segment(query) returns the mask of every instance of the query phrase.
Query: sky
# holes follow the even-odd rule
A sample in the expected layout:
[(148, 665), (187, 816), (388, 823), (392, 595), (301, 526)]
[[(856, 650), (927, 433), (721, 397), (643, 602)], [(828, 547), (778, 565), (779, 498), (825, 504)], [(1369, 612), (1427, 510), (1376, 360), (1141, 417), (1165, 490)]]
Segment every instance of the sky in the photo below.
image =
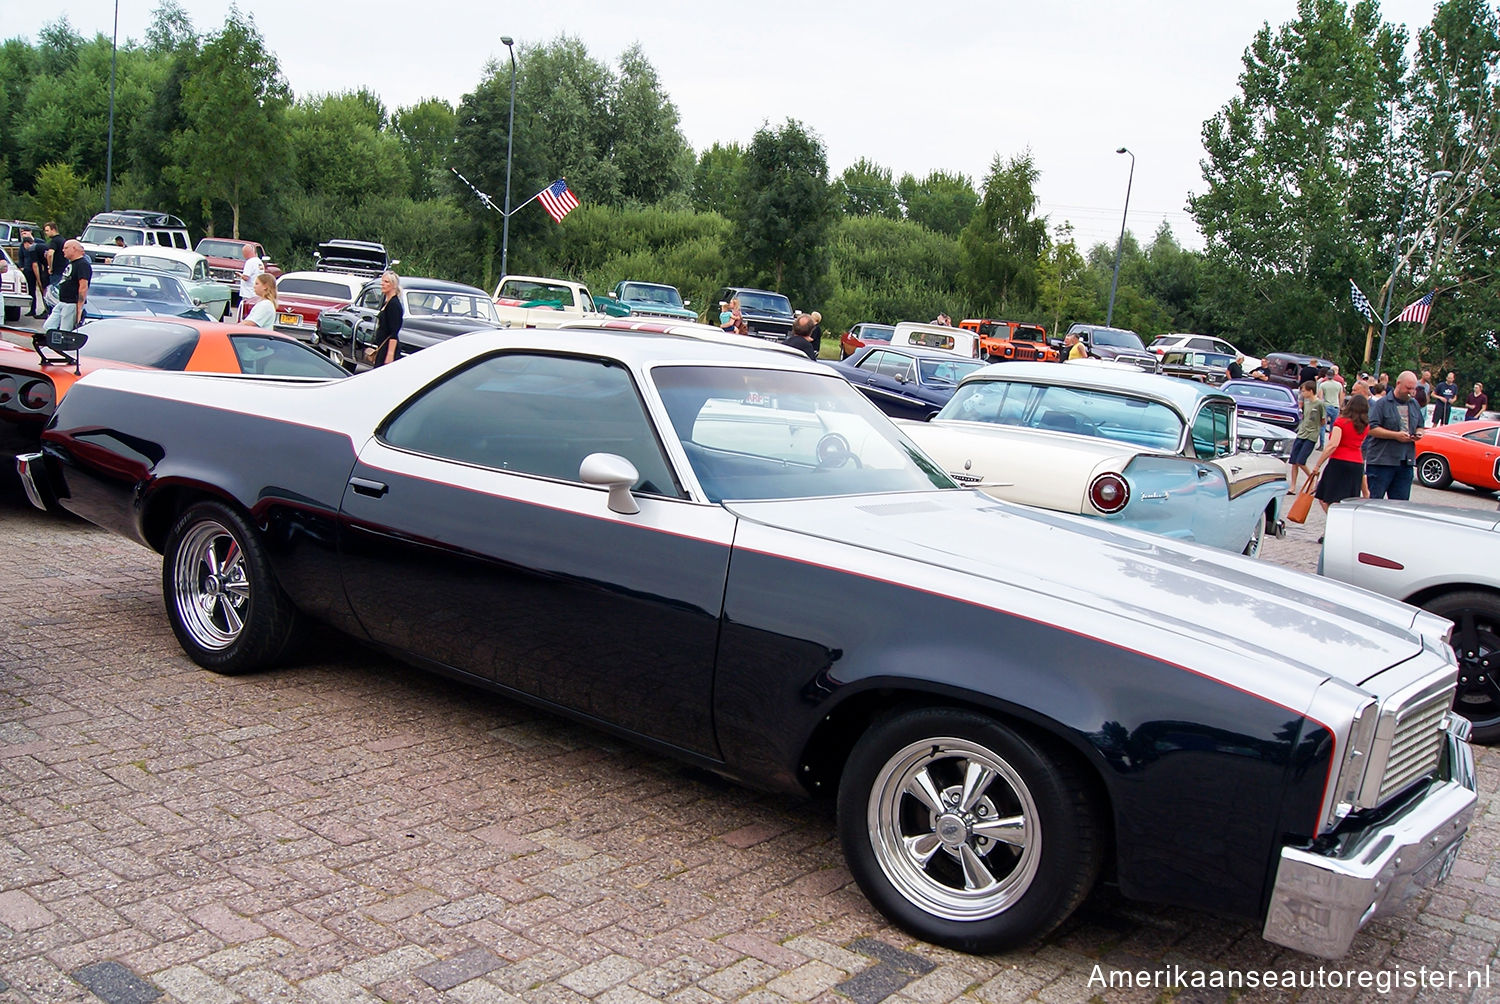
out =
[[(994, 160), (1031, 152), (1038, 171), (1039, 210), (1053, 226), (1070, 221), (1080, 248), (1117, 240), (1129, 185), (1128, 230), (1145, 242), (1165, 220), (1185, 247), (1203, 246), (1185, 203), (1190, 193), (1202, 192), (1202, 124), (1237, 94), (1243, 53), (1262, 24), (1280, 25), (1296, 16), (1296, 0), (1000, 0), (922, 4), (876, 0), (855, 4), (778, 0), (751, 3), (687, 2), (680, 0), (556, 0), (540, 3), (423, 0), (415, 6), (384, 0), (243, 0), (297, 97), (368, 87), (392, 109), (435, 96), (456, 105), (482, 78), (487, 61), (508, 59), (500, 36), (512, 36), (520, 52), (567, 34), (581, 39), (593, 57), (613, 64), (622, 50), (638, 41), (679, 112), (683, 135), (697, 152), (717, 142), (747, 144), (759, 127), (795, 118), (824, 141), (831, 178), (861, 158), (920, 178), (935, 169), (968, 175), (979, 186)], [(112, 33), (113, 0), (0, 0), (0, 37), (35, 39), (41, 26), (64, 15), (81, 34)], [(120, 41), (142, 40), (158, 0), (118, 0)], [(1385, 0), (1384, 17), (1415, 32), (1430, 21), (1435, 0)], [(230, 6), (228, 0), (180, 0), (200, 34), (217, 30)]]

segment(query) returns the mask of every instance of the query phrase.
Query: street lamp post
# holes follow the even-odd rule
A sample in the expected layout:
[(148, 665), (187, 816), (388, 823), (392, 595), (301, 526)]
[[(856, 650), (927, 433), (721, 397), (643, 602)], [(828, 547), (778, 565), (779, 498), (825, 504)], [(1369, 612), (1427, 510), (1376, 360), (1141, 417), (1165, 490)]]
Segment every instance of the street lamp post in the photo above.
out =
[[(1394, 284), (1399, 265), (1400, 249), (1404, 219), (1409, 206), (1411, 194), (1409, 188), (1404, 198), (1401, 213), (1398, 219), (1393, 250), (1391, 274), (1386, 285), (1386, 294), (1382, 317), (1380, 340), (1373, 373), (1378, 377), (1383, 363), (1383, 356), (1390, 319), (1391, 303), (1394, 297)], [(1423, 181), (1424, 206), (1429, 185), (1434, 180), (1445, 180), (1453, 177), (1453, 172), (1446, 170), (1437, 170), (1429, 173)]]
[(507, 138), (506, 184), (503, 217), (501, 276), (508, 274), (508, 236), (510, 213), (512, 156), (513, 142), (516, 72), (516, 66), (512, 37), (505, 36), (500, 39), (509, 51), (512, 71), (511, 76), (509, 115)]
[(1123, 147), (1117, 149), (1117, 154), (1126, 154), (1130, 156), (1131, 164), (1127, 184), (1127, 190), (1120, 234), (1118, 240), (1106, 320), (1106, 327), (1112, 326), (1112, 315), (1115, 302), (1119, 271), (1123, 246), (1123, 238), (1128, 217), (1128, 210), (1130, 194), (1133, 181), (1133, 171), (1135, 160), (1134, 153)]
[(114, 9), (114, 24), (112, 44), (107, 152), (106, 177), (105, 210), (111, 209), (112, 161), (115, 109), (115, 91), (119, 2), (115, 0)]

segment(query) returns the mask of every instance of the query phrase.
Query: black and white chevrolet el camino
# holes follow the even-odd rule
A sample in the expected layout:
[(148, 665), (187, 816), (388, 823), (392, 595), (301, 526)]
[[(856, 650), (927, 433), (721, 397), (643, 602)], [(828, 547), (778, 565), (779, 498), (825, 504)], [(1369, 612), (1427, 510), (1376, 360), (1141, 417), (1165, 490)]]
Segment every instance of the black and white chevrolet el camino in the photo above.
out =
[(516, 331), (469, 334), (345, 382), (299, 386), (175, 374), (98, 372), (72, 387), (36, 453), (17, 463), (36, 502), (52, 501), (162, 552), (166, 609), (181, 646), (203, 667), (232, 674), (276, 664), (306, 618), (316, 618), (410, 661), (585, 720), (751, 784), (794, 792), (837, 793), (840, 834), (852, 873), (879, 909), (921, 938), (975, 952), (1012, 947), (1053, 929), (1103, 876), (1129, 896), (1259, 917), (1266, 939), (1323, 956), (1344, 954), (1361, 924), (1447, 874), (1476, 805), (1465, 723), (1448, 715), (1457, 676), (1441, 619), (1391, 600), (1210, 550), (994, 501), (955, 485), (838, 375), (790, 354), (671, 335), (588, 331)]

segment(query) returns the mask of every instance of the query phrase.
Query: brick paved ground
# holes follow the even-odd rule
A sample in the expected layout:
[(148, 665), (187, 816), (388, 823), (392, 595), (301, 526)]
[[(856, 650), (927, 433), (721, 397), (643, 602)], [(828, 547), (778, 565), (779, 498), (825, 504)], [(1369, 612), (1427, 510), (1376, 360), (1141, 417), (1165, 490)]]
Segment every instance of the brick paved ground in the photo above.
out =
[[(200, 671), (181, 654), (162, 614), (156, 557), (80, 522), (41, 516), (14, 496), (0, 497), (0, 1002), (127, 1001), (237, 1002), (502, 1001), (863, 1001), (1367, 1001), (1371, 990), (1110, 990), (1089, 982), (1097, 971), (1166, 967), (1328, 975), (1331, 967), (1263, 942), (1253, 924), (1197, 912), (1131, 904), (1102, 888), (1061, 931), (1025, 952), (974, 958), (916, 942), (885, 924), (849, 881), (827, 808), (753, 794), (556, 718), (412, 670), (333, 637), (295, 667), (233, 679)], [(1450, 882), (1401, 916), (1369, 927), (1342, 966), (1379, 975), (1423, 966), (1500, 978), (1500, 808), (1494, 800), (1500, 755), (1480, 755), (1481, 812)], [(1319, 515), (1266, 548), (1269, 560), (1312, 569)], [(1500, 990), (1398, 990), (1385, 1000), (1497, 1000)], [(1493, 499), (1451, 491), (1441, 499), (1492, 508)]]

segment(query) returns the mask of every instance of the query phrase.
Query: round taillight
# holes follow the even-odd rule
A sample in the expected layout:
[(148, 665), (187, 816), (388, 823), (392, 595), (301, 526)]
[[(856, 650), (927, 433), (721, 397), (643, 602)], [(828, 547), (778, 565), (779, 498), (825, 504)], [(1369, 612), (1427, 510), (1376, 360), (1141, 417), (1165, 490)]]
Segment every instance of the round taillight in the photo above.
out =
[(1121, 511), (1129, 502), (1129, 485), (1121, 475), (1114, 473), (1106, 473), (1095, 478), (1088, 487), (1088, 495), (1091, 505), (1101, 513), (1108, 515)]
[(0, 374), (0, 407), (9, 405), (16, 400), (18, 388), (18, 381), (16, 377), (8, 374)]
[(22, 407), (27, 410), (34, 411), (42, 411), (51, 407), (55, 402), (55, 393), (52, 383), (47, 380), (33, 380), (21, 387), (18, 398)]

